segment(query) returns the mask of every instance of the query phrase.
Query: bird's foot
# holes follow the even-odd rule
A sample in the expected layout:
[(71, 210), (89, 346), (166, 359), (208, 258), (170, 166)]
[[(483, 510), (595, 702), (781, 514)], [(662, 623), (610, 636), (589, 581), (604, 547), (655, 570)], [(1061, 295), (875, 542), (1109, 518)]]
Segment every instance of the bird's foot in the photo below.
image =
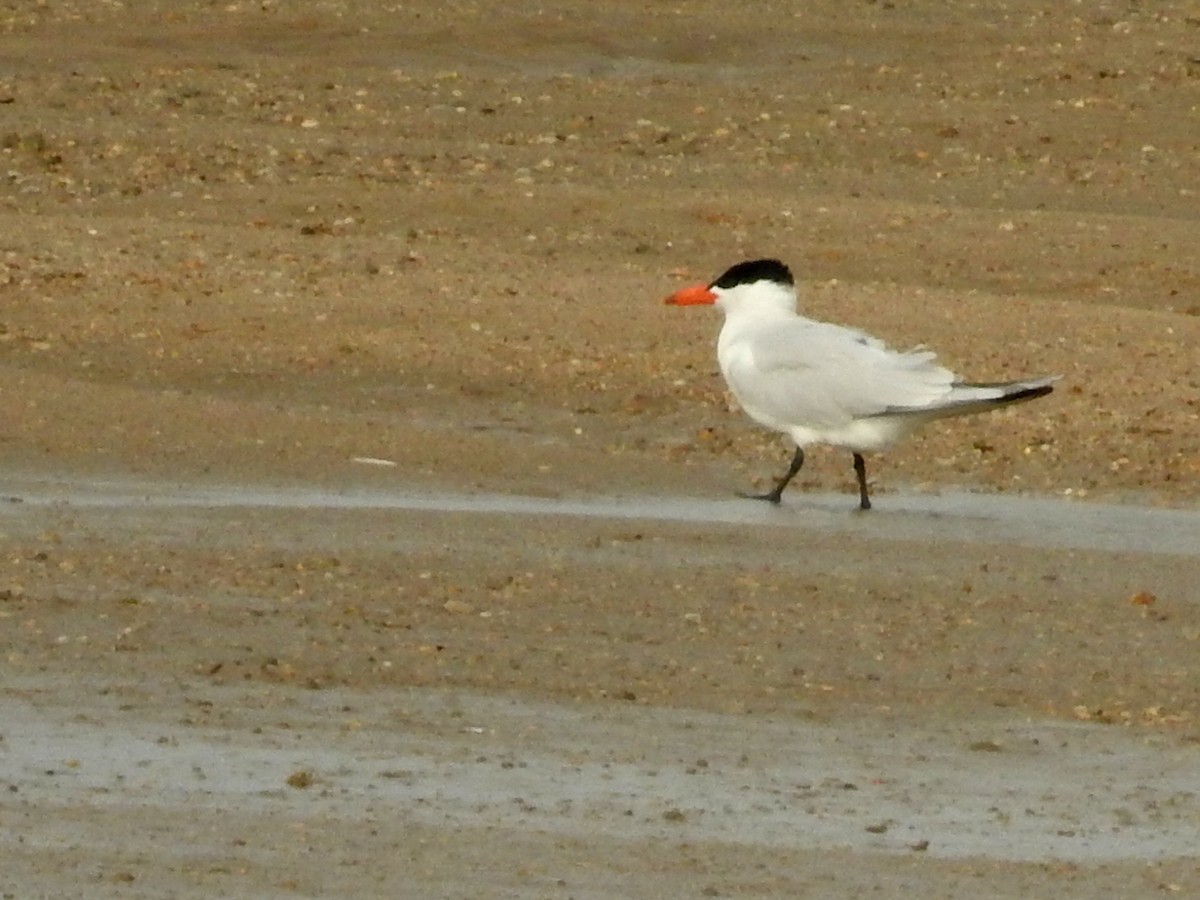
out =
[(776, 491), (772, 491), (763, 494), (759, 494), (747, 492), (738, 492), (737, 496), (746, 499), (750, 499), (768, 502), (776, 506), (780, 505), (781, 501), (782, 492)]

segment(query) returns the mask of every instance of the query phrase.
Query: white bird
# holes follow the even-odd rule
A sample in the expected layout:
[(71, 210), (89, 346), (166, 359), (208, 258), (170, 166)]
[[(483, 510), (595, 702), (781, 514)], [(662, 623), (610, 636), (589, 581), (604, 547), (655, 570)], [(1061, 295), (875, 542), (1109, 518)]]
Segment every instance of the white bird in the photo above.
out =
[(797, 448), (787, 471), (771, 491), (760, 495), (742, 495), (779, 504), (784, 489), (804, 464), (804, 448), (812, 444), (827, 444), (852, 450), (862, 510), (871, 509), (863, 453), (884, 448), (933, 419), (985, 411), (1050, 394), (1058, 376), (999, 383), (966, 383), (936, 361), (935, 353), (921, 348), (900, 352), (864, 332), (803, 317), (796, 312), (796, 289), (791, 271), (777, 259), (760, 259), (736, 264), (711, 283), (688, 286), (665, 298), (668, 305), (716, 304), (725, 315), (717, 343), (718, 363), (728, 386), (745, 412), (758, 423), (790, 436)]

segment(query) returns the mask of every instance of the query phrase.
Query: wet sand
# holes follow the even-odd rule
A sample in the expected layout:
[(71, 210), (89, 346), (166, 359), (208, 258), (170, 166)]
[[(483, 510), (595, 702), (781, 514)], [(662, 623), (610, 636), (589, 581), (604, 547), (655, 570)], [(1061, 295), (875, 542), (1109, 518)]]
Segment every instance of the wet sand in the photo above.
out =
[[(87, 871), (97, 892), (157, 894), (427, 892), (437, 896), (513, 896), (535, 891), (602, 897), (653, 889), (672, 895), (858, 893), (899, 879), (914, 889), (956, 891), (970, 881), (1001, 897), (1054, 888), (1084, 898), (1115, 878), (1153, 892), (1189, 883), (1199, 828), (1194, 695), (1183, 666), (1199, 635), (1191, 590), (1200, 518), (1192, 512), (1089, 505), (1072, 532), (1062, 527), (1079, 503), (984, 496), (891, 496), (897, 510), (851, 511), (842, 497), (804, 498), (777, 510), (747, 501), (414, 493), (27, 477), (4, 482), (0, 526), (21, 555), (25, 586), (5, 596), (24, 637), (7, 648), (5, 763), (17, 883), (61, 884)], [(1111, 620), (1079, 627), (1100, 600)], [(1135, 586), (1150, 584), (1161, 593), (1141, 606)], [(1169, 535), (1157, 549), (1139, 545), (1146, 532)]]

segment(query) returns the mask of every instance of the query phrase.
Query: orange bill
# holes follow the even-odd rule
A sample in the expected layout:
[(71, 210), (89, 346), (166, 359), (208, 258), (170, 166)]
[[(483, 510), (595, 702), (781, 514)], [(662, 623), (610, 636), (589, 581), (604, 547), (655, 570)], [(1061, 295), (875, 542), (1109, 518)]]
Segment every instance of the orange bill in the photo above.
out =
[(681, 289), (667, 297), (664, 302), (669, 305), (687, 305), (710, 304), (714, 303), (716, 297), (706, 284), (695, 284)]

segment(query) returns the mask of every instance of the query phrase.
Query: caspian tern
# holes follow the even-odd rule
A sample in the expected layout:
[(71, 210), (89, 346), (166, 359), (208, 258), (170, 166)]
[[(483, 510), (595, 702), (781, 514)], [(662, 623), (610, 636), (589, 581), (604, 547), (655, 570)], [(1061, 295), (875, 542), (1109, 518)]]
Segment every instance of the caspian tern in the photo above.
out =
[(796, 289), (791, 271), (777, 259), (761, 259), (736, 264), (710, 283), (684, 287), (665, 299), (671, 305), (714, 304), (725, 313), (717, 343), (717, 357), (724, 379), (744, 411), (758, 423), (790, 436), (797, 446), (788, 470), (769, 493), (742, 495), (779, 504), (784, 489), (804, 464), (804, 448), (812, 444), (827, 444), (852, 450), (862, 510), (871, 509), (863, 452), (880, 450), (933, 419), (985, 411), (1050, 394), (1058, 376), (999, 383), (966, 383), (935, 361), (935, 353), (919, 348), (903, 352), (890, 349), (880, 340), (856, 330), (803, 317), (796, 312)]

